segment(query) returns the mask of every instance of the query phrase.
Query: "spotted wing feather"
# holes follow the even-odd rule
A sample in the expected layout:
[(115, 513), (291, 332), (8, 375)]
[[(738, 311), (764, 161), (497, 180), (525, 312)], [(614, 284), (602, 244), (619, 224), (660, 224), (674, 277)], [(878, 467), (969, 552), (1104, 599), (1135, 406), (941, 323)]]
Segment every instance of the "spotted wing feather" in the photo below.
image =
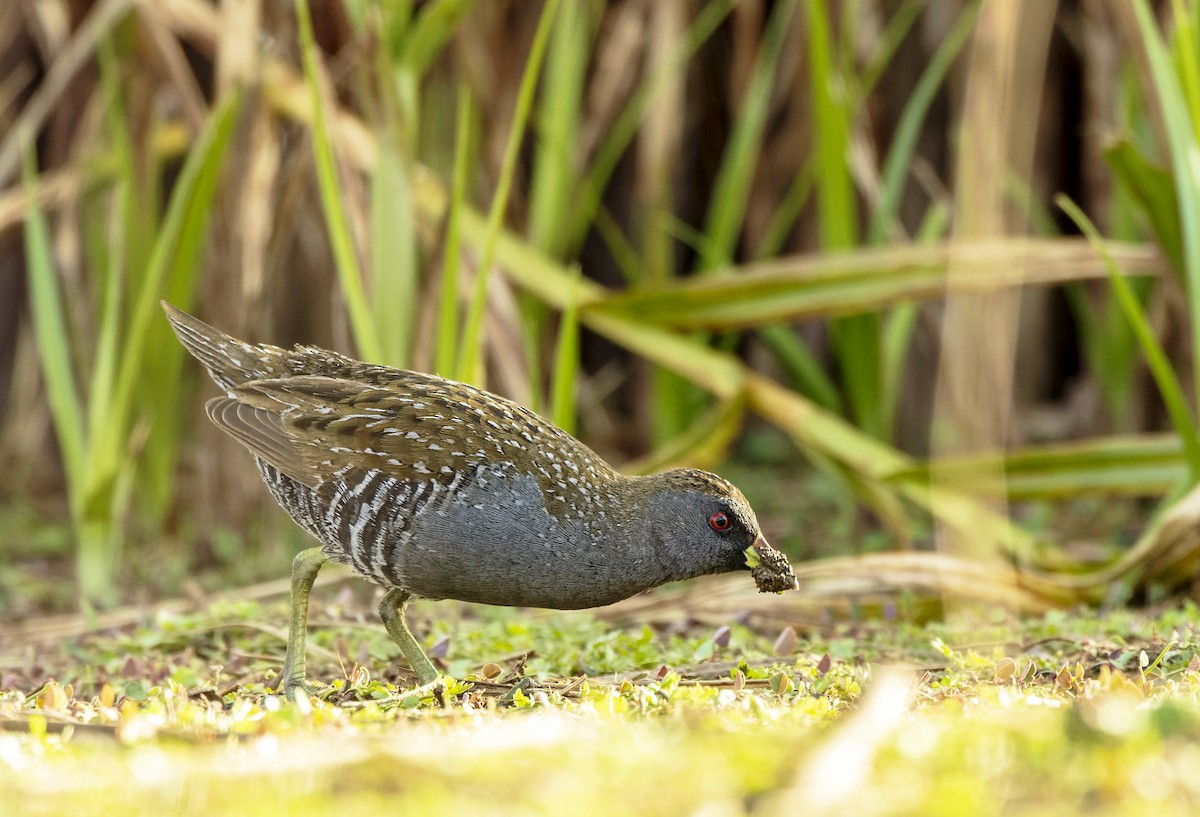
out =
[(328, 377), (302, 376), (246, 383), (230, 392), (239, 403), (278, 418), (278, 429), (295, 449), (305, 468), (318, 482), (351, 467), (377, 470), (401, 480), (450, 482), (456, 472), (467, 472), (481, 464), (510, 460), (519, 454), (518, 445), (502, 433), (485, 433), (486, 421), (471, 423), (440, 408), (419, 387), (407, 382), (402, 388), (382, 388)]
[(389, 370), (391, 380), (378, 379), (378, 385), (319, 376), (301, 376), (249, 382), (231, 391), (231, 396), (247, 405), (279, 415), (283, 432), (296, 445), (302, 460), (318, 480), (334, 479), (348, 467), (376, 470), (403, 482), (434, 482), (447, 485), (481, 467), (515, 463), (538, 480), (550, 512), (557, 518), (592, 501), (583, 485), (602, 489), (616, 473), (580, 442), (519, 405), (463, 384), (413, 372)]

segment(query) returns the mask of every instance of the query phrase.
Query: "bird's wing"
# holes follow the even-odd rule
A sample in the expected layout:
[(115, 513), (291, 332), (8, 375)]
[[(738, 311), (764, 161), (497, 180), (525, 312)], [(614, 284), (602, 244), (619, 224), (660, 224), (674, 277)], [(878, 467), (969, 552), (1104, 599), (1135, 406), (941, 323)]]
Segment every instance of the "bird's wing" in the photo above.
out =
[(222, 406), (214, 420), (250, 450), (288, 476), (312, 488), (328, 500), (349, 484), (360, 484), (374, 471), (408, 484), (436, 482), (449, 486), (484, 469), (515, 465), (520, 473), (536, 478), (548, 511), (556, 518), (590, 501), (585, 485), (597, 486), (612, 478), (613, 470), (580, 442), (518, 405), (465, 385), (422, 374), (395, 370), (395, 380), (370, 383), (333, 377), (305, 375), (249, 382), (231, 390), (229, 399), (239, 405), (237, 409)]
[(446, 381), (416, 375), (399, 387), (370, 386), (360, 382), (320, 376), (299, 376), (250, 382), (232, 390), (230, 400), (238, 409), (223, 407), (214, 421), (257, 455), (298, 481), (313, 487), (347, 467), (378, 470), (400, 480), (451, 482), (454, 475), (483, 464), (512, 458), (512, 435), (487, 425), (487, 415), (463, 408), (444, 393)]
[(252, 406), (229, 397), (217, 397), (208, 401), (205, 406), (206, 412), (214, 424), (238, 441), (254, 454), (284, 474), (309, 487), (315, 487), (319, 480), (311, 470), (305, 467), (301, 450), (285, 430), (280, 415), (269, 410)]

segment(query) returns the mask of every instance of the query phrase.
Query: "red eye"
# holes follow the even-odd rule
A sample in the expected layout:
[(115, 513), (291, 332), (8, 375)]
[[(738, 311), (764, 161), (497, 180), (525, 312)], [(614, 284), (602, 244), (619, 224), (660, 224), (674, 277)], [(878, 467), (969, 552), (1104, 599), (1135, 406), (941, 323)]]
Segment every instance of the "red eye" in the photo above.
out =
[(726, 532), (731, 526), (731, 521), (728, 515), (720, 510), (712, 514), (708, 520), (711, 527), (718, 532)]

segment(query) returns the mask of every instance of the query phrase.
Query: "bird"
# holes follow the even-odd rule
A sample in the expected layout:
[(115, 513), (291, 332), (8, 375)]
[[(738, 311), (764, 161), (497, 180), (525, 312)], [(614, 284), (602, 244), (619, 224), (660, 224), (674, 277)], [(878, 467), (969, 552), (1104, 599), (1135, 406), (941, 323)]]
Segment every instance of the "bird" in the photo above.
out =
[(383, 624), (423, 686), (441, 677), (406, 623), (405, 611), (413, 598), (452, 599), (483, 604), (570, 610), (607, 605), (671, 581), (740, 570), (748, 570), (762, 593), (799, 588), (787, 557), (766, 543), (751, 505), (735, 486), (715, 474), (687, 467), (639, 477), (622, 474), (576, 438), (518, 403), (467, 384), (424, 373), (370, 364), (315, 346), (280, 347), (241, 341), (164, 302), (162, 306), (179, 341), (224, 393), (207, 401), (204, 411), (215, 425), (249, 450), (269, 491), (290, 517), (321, 544), (300, 551), (292, 562), (289, 630), (279, 689), (292, 699), (297, 688), (316, 691), (306, 678), (307, 617), (310, 589), (324, 562), (331, 561), (386, 589), (378, 608)]

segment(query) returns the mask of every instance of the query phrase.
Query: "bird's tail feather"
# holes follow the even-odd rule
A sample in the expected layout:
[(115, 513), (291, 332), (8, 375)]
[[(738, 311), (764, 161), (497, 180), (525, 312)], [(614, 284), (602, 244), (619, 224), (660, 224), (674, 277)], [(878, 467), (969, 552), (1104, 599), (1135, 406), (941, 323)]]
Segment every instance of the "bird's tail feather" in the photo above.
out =
[(227, 392), (239, 385), (254, 380), (284, 376), (289, 373), (285, 365), (287, 352), (275, 346), (249, 344), (222, 332), (164, 301), (162, 306), (179, 340), (192, 356), (204, 365), (214, 381)]

